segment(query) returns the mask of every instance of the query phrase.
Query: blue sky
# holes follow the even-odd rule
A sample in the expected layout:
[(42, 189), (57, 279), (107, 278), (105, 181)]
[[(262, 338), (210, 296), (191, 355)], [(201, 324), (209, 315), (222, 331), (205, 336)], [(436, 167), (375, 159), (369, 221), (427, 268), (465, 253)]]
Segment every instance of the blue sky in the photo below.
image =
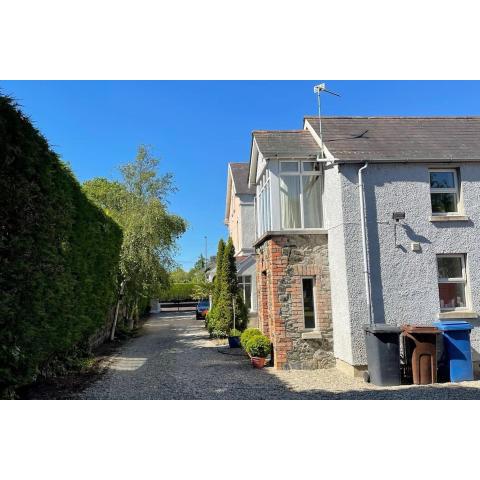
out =
[[(316, 113), (316, 101), (312, 88), (319, 81), (130, 81), (45, 81), (41, 82), (0, 81), (0, 91), (15, 98), (61, 157), (71, 165), (78, 179), (82, 181), (98, 176), (113, 178), (118, 176), (117, 166), (134, 158), (138, 144), (150, 144), (161, 161), (161, 171), (173, 172), (179, 191), (170, 197), (170, 210), (188, 219), (189, 229), (179, 242), (180, 249), (177, 259), (188, 270), (204, 248), (204, 236), (208, 236), (209, 254), (214, 254), (218, 239), (227, 235), (223, 224), (227, 163), (248, 161), (252, 129), (301, 129), (303, 115)], [(322, 108), (324, 115), (480, 115), (480, 82), (459, 82), (427, 81), (421, 82), (389, 81), (327, 81), (327, 88), (341, 94), (340, 98), (323, 96)]]

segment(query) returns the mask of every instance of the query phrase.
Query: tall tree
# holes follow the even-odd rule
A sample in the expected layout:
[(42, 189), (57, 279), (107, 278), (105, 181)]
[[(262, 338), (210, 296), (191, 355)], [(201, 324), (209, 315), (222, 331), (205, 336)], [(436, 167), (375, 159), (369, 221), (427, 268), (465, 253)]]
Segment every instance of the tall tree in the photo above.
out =
[(216, 335), (221, 336), (227, 335), (234, 325), (234, 304), (235, 306), (235, 327), (240, 330), (246, 328), (248, 321), (248, 313), (238, 287), (237, 274), (234, 246), (230, 237), (224, 248), (219, 272), (217, 262), (217, 276), (219, 289), (216, 306), (214, 306), (213, 316), (211, 326), (209, 322), (209, 330)]
[(184, 219), (168, 212), (166, 198), (168, 194), (176, 191), (171, 174), (158, 175), (159, 160), (153, 157), (149, 148), (145, 146), (140, 146), (135, 160), (120, 167), (122, 178), (120, 182), (99, 178), (85, 182), (83, 186), (85, 193), (123, 228), (123, 240), (120, 265), (121, 273), (126, 280), (125, 299), (127, 303), (129, 315), (132, 320), (137, 318), (140, 311), (147, 305), (150, 298), (158, 293), (161, 286), (168, 282), (168, 273), (174, 266), (173, 256), (176, 250), (176, 240), (186, 231), (186, 223)]
[(218, 243), (217, 253), (216, 260), (216, 274), (214, 280), (213, 294), (212, 298), (212, 302), (215, 309), (215, 305), (218, 300), (220, 294), (221, 278), (222, 267), (225, 247), (225, 243), (223, 239), (220, 239)]

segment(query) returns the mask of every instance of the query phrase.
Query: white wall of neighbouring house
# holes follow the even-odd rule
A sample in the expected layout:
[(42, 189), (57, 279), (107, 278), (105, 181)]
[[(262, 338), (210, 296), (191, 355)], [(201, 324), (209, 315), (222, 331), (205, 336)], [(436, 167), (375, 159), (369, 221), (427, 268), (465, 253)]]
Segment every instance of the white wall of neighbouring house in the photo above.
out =
[[(469, 220), (438, 222), (432, 221), (429, 178), (429, 168), (440, 166), (421, 163), (370, 163), (364, 174), (366, 208), (374, 322), (398, 325), (408, 324), (429, 325), (439, 319), (440, 307), (438, 287), (437, 254), (467, 254), (467, 291), (470, 297), (469, 311), (480, 314), (480, 163), (466, 163), (450, 164), (447, 168), (458, 168), (464, 212)], [(329, 255), (332, 289), (332, 309), (334, 328), (335, 356), (353, 365), (366, 365), (366, 357), (363, 326), (368, 322), (364, 285), (358, 182), (358, 171), (360, 164), (341, 164), (326, 172), (325, 178), (326, 214), (329, 232)], [(478, 318), (464, 318), (475, 327), (471, 335), (474, 361), (480, 360), (480, 322)], [(401, 220), (397, 227), (397, 239), (395, 244), (395, 222), (392, 218), (393, 212), (405, 212), (405, 220)], [(421, 251), (412, 251), (412, 243), (420, 243)]]
[(237, 272), (239, 276), (251, 276), (251, 287), (252, 291), (251, 298), (251, 312), (257, 312), (257, 297), (256, 274), (256, 259), (255, 255), (251, 255), (246, 259), (241, 262), (240, 265), (237, 265)]
[(254, 195), (241, 195), (237, 197), (239, 209), (239, 243), (238, 254), (242, 255), (251, 254), (254, 252), (253, 246), (255, 239), (255, 222), (254, 199)]

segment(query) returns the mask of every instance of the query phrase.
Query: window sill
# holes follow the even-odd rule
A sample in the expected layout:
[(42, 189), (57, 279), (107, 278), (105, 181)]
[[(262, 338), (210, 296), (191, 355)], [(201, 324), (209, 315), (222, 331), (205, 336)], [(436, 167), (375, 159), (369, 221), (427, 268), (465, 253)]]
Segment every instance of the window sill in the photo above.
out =
[(308, 340), (309, 339), (322, 339), (323, 337), (321, 332), (316, 330), (308, 330), (310, 331), (306, 331), (301, 334), (301, 338), (304, 339)]
[(454, 310), (456, 311), (447, 311), (441, 312), (438, 314), (438, 318), (441, 319), (468, 319), (466, 318), (473, 319), (478, 318), (478, 314), (472, 311), (463, 310), (465, 311), (458, 310)]
[(434, 215), (430, 216), (429, 220), (432, 222), (439, 222), (458, 221), (469, 221), (470, 217), (466, 215), (462, 215), (458, 214), (459, 215)]

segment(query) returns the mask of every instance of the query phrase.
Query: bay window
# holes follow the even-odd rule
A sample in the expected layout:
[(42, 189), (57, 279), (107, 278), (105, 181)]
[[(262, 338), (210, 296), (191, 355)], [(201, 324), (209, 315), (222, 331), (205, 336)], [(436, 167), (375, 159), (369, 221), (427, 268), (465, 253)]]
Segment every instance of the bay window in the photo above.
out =
[(271, 187), (270, 172), (267, 168), (260, 179), (257, 189), (256, 209), (257, 215), (257, 235), (260, 236), (271, 229), (271, 212), (270, 195)]
[(313, 161), (280, 161), (280, 199), (281, 225), (282, 229), (322, 228), (322, 186), (321, 167), (319, 162)]
[(238, 276), (238, 286), (243, 299), (244, 303), (249, 311), (251, 310), (252, 306), (252, 278), (249, 274), (245, 276)]

